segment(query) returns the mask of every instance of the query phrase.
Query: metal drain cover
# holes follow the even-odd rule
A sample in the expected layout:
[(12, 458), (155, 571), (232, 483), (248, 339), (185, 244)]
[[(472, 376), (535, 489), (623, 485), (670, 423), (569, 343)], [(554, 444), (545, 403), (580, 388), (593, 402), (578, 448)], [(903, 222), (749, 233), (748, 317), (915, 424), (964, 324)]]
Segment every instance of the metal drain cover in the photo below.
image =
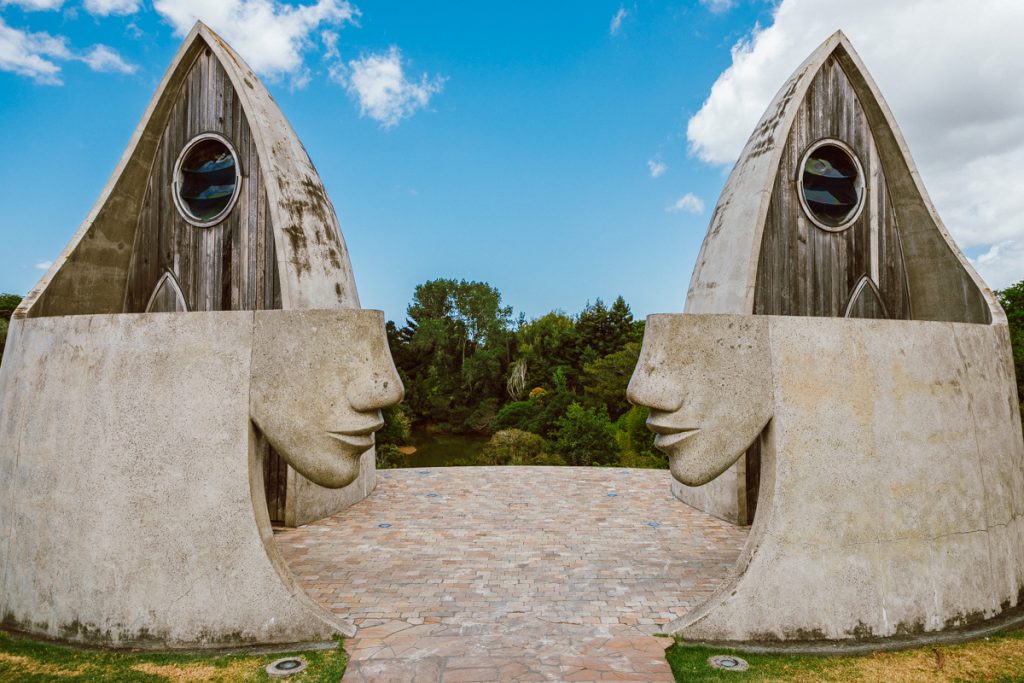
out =
[(709, 658), (708, 663), (712, 668), (735, 671), (746, 671), (749, 667), (748, 663), (742, 658), (730, 655), (717, 655)]
[(305, 660), (299, 657), (288, 657), (276, 660), (265, 667), (265, 670), (269, 678), (285, 678), (301, 672), (307, 668), (308, 664)]

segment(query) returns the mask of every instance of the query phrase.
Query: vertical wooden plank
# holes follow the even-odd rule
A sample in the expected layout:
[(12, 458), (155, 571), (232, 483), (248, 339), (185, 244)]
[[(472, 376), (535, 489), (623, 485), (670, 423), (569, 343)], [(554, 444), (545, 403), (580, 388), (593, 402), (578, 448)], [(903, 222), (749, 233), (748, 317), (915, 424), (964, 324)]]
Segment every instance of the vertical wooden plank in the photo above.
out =
[[(853, 291), (863, 275), (869, 275), (878, 287), (884, 304), (893, 317), (908, 317), (909, 297), (894, 214), (888, 200), (888, 192), (866, 116), (840, 64), (831, 57), (814, 78), (798, 111), (781, 157), (778, 177), (773, 189), (761, 247), (755, 294), (755, 312), (767, 314), (842, 316)], [(799, 166), (804, 152), (812, 143), (823, 138), (834, 138), (844, 141), (855, 151), (863, 166), (867, 196), (863, 211), (850, 227), (838, 233), (817, 228), (805, 216), (799, 199), (797, 177), (803, 171)]]

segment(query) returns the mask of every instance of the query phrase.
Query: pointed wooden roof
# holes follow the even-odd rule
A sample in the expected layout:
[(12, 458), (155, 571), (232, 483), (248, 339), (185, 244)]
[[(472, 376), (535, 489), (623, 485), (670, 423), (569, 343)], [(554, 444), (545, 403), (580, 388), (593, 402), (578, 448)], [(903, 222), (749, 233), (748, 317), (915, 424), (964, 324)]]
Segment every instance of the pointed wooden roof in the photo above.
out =
[(33, 317), (90, 313), (119, 313), (123, 310), (126, 282), (138, 217), (161, 137), (181, 85), (198, 55), (208, 49), (222, 65), (238, 97), (257, 149), (271, 217), (283, 309), (359, 308), (359, 302), (346, 245), (332, 205), (306, 151), (268, 91), (254, 73), (227, 43), (203, 23), (197, 23), (184, 41), (151, 100), (122, 157), (90, 213), (44, 277), (24, 300), (16, 315)]
[(818, 47), (779, 90), (747, 142), (721, 194), (706, 235), (688, 289), (685, 312), (752, 314), (761, 243), (771, 196), (787, 138), (814, 77), (830, 57), (834, 57), (845, 71), (867, 116), (890, 191), (903, 246), (909, 287), (914, 298), (914, 319), (987, 323), (1006, 320), (992, 293), (960, 251), (943, 224), (926, 191), (899, 127), (879, 90), (846, 36), (838, 30)]

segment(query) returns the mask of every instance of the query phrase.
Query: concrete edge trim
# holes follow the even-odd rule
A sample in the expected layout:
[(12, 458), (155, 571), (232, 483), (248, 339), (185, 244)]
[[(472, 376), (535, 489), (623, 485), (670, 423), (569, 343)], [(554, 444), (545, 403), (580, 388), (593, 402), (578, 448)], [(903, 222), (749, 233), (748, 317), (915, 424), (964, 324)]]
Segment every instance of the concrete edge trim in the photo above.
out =
[(1024, 605), (1019, 605), (992, 618), (973, 624), (942, 631), (859, 640), (853, 638), (846, 641), (724, 641), (675, 639), (676, 644), (685, 647), (703, 647), (720, 648), (742, 653), (784, 655), (812, 655), (827, 656), (854, 655), (904, 650), (936, 645), (949, 645), (967, 642), (1024, 627)]
[(336, 649), (344, 651), (343, 643), (336, 640), (322, 641), (302, 641), (291, 643), (277, 643), (270, 645), (261, 645), (255, 644), (226, 647), (222, 645), (207, 647), (200, 647), (193, 645), (177, 647), (166, 642), (147, 640), (123, 641), (116, 644), (105, 643), (99, 644), (49, 637), (37, 632), (27, 631), (17, 625), (6, 622), (0, 622), (0, 632), (40, 644), (46, 644), (73, 650), (87, 652), (119, 652), (136, 651), (149, 654), (156, 653), (197, 654), (205, 655), (236, 654), (262, 655), (267, 654), (284, 654), (298, 652), (324, 651)]

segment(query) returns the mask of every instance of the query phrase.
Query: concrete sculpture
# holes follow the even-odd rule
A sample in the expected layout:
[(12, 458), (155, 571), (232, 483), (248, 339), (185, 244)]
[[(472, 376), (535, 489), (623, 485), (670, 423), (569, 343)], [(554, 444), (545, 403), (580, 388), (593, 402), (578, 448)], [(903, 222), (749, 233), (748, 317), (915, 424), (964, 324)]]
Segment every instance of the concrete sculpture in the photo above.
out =
[(361, 310), (337, 218), (307, 154), (266, 90), (233, 51), (205, 26), (197, 24), (179, 51), (106, 188), (78, 233), (12, 317), (0, 378), (0, 612), (4, 626), (48, 637), (115, 646), (212, 647), (319, 640), (354, 628), (330, 615), (302, 593), (273, 544), (272, 517), (292, 523), (329, 514), (367, 495), (374, 485), (373, 434), (381, 425), (380, 409), (401, 401), (403, 389), (388, 350), (382, 312)]
[(839, 32), (827, 40), (784, 85), (755, 130), (722, 192), (692, 278), (685, 313), (649, 317), (641, 355), (629, 388), (630, 401), (649, 407), (657, 446), (669, 455), (676, 495), (719, 516), (754, 522), (740, 561), (712, 599), (669, 627), (688, 639), (734, 642), (853, 641), (925, 634), (1008, 616), (1024, 601), (1024, 449), (1005, 314), (947, 233), (928, 198), (891, 114), (847, 39)]

